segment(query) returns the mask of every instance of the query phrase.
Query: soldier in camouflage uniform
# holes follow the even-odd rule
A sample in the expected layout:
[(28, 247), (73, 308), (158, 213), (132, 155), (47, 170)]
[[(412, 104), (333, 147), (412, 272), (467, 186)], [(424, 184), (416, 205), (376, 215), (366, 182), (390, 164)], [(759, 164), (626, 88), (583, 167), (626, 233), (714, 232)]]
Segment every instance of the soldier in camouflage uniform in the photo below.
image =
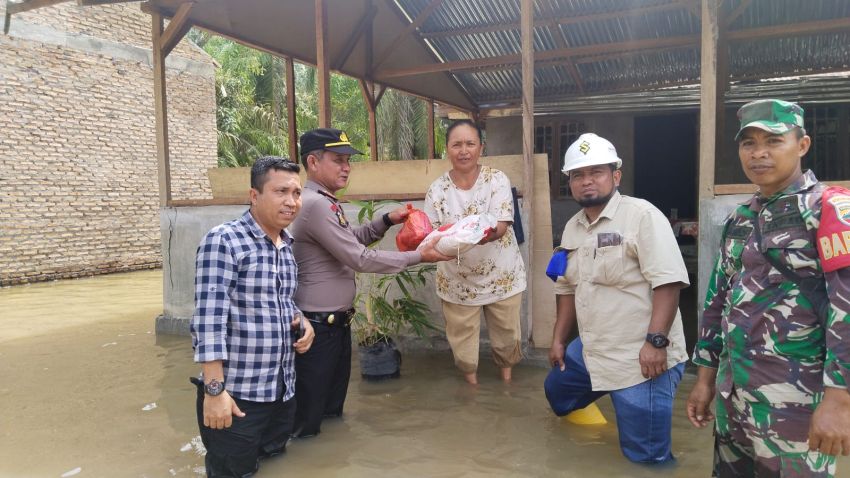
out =
[[(739, 155), (745, 174), (760, 190), (730, 214), (724, 229), (723, 243), (710, 280), (693, 361), (698, 367), (698, 379), (687, 401), (687, 416), (696, 427), (704, 427), (715, 417), (709, 406), (717, 394), (713, 476), (834, 476), (836, 454), (850, 454), (850, 395), (847, 387), (850, 382), (850, 268), (845, 265), (829, 272), (819, 253), (822, 198), (826, 185), (819, 182), (811, 171), (802, 172), (800, 162), (812, 142), (803, 129), (803, 109), (796, 104), (778, 100), (760, 100), (746, 104), (737, 112), (742, 125), (737, 135)], [(834, 235), (850, 243), (850, 214), (843, 210), (842, 229)], [(842, 214), (837, 206), (824, 209), (824, 214)], [(840, 252), (830, 250), (827, 259)]]

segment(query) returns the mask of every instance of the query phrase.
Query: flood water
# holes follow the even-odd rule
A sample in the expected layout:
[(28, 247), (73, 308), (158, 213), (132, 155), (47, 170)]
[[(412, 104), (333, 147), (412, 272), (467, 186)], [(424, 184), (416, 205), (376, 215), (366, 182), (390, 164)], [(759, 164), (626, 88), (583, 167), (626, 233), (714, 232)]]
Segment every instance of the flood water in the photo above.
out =
[[(0, 477), (186, 477), (203, 476), (203, 460), (194, 413), (194, 389), (187, 380), (199, 368), (193, 363), (189, 337), (154, 336), (154, 318), (162, 311), (160, 271), (146, 271), (0, 289)], [(363, 477), (696, 477), (709, 476), (712, 451), (711, 431), (691, 428), (684, 415), (684, 397), (694, 378), (686, 373), (677, 401), (674, 419), (674, 465), (651, 467), (632, 464), (620, 455), (610, 399), (604, 398), (598, 402), (609, 424), (596, 426), (577, 426), (551, 415), (541, 388), (547, 370), (529, 364), (517, 367), (512, 385), (501, 384), (490, 361), (482, 357), (481, 384), (476, 390), (465, 384), (453, 367), (449, 353), (405, 353), (401, 379), (377, 383), (360, 381), (356, 358), (344, 418), (326, 421), (321, 436), (290, 442), (287, 455), (263, 462), (258, 476)], [(840, 458), (838, 477), (850, 477), (850, 459)]]

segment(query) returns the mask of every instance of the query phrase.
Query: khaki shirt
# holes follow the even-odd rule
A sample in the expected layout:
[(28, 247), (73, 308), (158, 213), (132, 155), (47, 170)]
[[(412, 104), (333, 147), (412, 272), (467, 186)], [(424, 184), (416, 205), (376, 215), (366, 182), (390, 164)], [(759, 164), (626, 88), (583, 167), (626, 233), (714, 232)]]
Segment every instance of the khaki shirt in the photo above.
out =
[[(689, 285), (686, 268), (668, 220), (659, 210), (645, 200), (624, 196), (616, 192), (595, 222), (589, 224), (584, 211), (580, 211), (568, 221), (564, 229), (561, 246), (568, 251), (567, 273), (556, 282), (555, 289), (557, 295), (574, 295), (579, 333), (584, 346), (583, 355), (594, 391), (618, 390), (644, 382), (639, 361), (639, 352), (644, 344), (652, 313), (652, 289), (667, 284), (678, 282)], [(668, 336), (670, 344), (667, 348), (668, 368), (687, 361), (681, 315), (678, 308)]]
[(298, 267), (298, 285), (294, 300), (300, 310), (311, 312), (330, 312), (351, 308), (355, 297), (355, 272), (395, 273), (420, 262), (422, 258), (418, 252), (400, 252), (369, 249), (366, 245), (380, 239), (388, 229), (381, 217), (361, 226), (352, 226), (343, 212), (342, 206), (336, 198), (315, 182), (307, 180), (302, 195), (302, 208), (288, 230), (294, 238), (293, 251)]

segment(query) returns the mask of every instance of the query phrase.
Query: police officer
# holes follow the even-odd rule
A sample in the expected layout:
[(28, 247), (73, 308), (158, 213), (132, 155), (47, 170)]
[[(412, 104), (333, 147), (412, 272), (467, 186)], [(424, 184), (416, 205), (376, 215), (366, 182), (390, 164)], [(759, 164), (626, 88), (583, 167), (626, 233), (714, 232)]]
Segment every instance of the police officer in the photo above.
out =
[(318, 434), (323, 416), (338, 416), (342, 414), (350, 375), (351, 359), (351, 338), (350, 323), (354, 315), (355, 272), (394, 273), (421, 262), (432, 262), (451, 259), (439, 253), (429, 243), (419, 252), (400, 252), (369, 249), (365, 246), (382, 238), (388, 228), (403, 221), (408, 215), (405, 207), (398, 208), (369, 223), (359, 226), (350, 224), (335, 193), (346, 186), (351, 170), (349, 159), (352, 154), (363, 154), (354, 148), (344, 132), (329, 127), (307, 131), (300, 138), (301, 158), (307, 173), (300, 214), (292, 224), (291, 231), (295, 239), (294, 254), (299, 267), (298, 286), (294, 301), (304, 316), (311, 321), (316, 334), (312, 349), (296, 358), (296, 414), (293, 437), (306, 437)]
[[(770, 99), (750, 102), (739, 109), (740, 128), (737, 137), (739, 158), (747, 178), (760, 189), (731, 213), (725, 225), (720, 253), (712, 272), (693, 360), (698, 367), (698, 379), (687, 401), (688, 418), (697, 427), (705, 427), (716, 415), (714, 476), (833, 476), (836, 454), (850, 455), (850, 265), (846, 256), (836, 255), (833, 238), (850, 238), (850, 196), (847, 191), (821, 184), (811, 171), (802, 172), (801, 161), (812, 141), (804, 132), (803, 109), (795, 103)], [(715, 397), (717, 401), (714, 413), (709, 407)]]

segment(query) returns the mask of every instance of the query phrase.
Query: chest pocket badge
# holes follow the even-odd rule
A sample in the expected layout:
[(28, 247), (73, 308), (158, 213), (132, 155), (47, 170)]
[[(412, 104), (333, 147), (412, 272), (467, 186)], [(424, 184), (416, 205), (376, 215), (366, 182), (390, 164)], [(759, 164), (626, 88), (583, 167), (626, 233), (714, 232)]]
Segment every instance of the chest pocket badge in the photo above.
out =
[(346, 218), (343, 210), (341, 206), (337, 203), (331, 204), (331, 209), (337, 217), (338, 222), (341, 227), (347, 228), (349, 227), (349, 223)]

